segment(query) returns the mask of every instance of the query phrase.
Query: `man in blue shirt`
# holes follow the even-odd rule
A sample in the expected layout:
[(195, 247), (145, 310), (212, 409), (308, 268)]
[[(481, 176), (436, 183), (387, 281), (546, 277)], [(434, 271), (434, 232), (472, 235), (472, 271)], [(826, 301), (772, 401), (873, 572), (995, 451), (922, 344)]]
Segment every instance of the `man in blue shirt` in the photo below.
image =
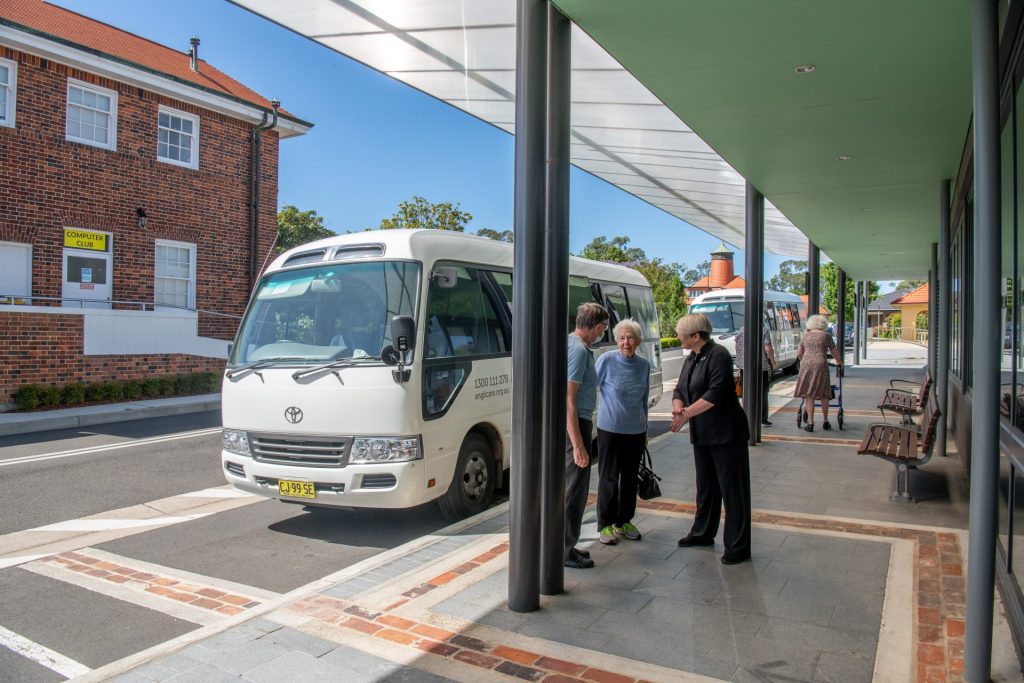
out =
[(580, 305), (577, 311), (576, 326), (568, 341), (567, 388), (567, 429), (565, 491), (565, 546), (564, 565), (571, 568), (589, 568), (595, 565), (588, 552), (574, 548), (579, 539), (590, 483), (593, 416), (597, 401), (597, 379), (593, 354), (589, 346), (602, 337), (608, 326), (609, 314), (601, 305), (589, 302)]

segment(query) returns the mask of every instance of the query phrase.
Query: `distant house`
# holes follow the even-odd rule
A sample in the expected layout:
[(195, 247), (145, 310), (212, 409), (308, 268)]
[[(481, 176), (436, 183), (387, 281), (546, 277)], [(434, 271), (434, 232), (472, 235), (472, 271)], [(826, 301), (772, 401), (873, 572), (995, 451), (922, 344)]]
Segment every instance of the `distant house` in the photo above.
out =
[(899, 313), (901, 310), (892, 303), (904, 295), (910, 290), (898, 290), (882, 295), (869, 303), (867, 307), (867, 323), (868, 327), (876, 331), (873, 335), (877, 336), (877, 330), (885, 329), (888, 325), (888, 318), (895, 313)]
[(917, 341), (917, 316), (923, 312), (927, 315), (929, 307), (929, 287), (926, 283), (906, 293), (892, 301), (892, 305), (898, 309), (901, 314), (901, 336), (906, 341)]
[(0, 328), (5, 332), (0, 351), (0, 409), (9, 405), (16, 388), (27, 383), (48, 385), (135, 378), (221, 368), (253, 284), (275, 238), (279, 139), (305, 134), (312, 126), (198, 58), (198, 38), (189, 51), (176, 50), (40, 0), (0, 0), (0, 303)]

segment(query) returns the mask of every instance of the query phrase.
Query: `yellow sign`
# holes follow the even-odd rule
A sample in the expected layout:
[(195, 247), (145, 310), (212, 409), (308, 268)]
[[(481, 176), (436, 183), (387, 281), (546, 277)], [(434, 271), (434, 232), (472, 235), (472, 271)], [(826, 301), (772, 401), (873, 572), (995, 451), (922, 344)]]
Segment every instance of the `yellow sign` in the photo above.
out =
[(74, 248), (107, 252), (107, 234), (74, 229), (64, 229), (64, 246)]

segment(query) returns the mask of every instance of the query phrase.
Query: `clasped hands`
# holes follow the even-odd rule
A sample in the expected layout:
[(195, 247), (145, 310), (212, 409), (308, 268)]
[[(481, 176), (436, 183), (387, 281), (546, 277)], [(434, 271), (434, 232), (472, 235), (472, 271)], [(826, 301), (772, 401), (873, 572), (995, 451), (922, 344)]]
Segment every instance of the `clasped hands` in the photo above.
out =
[(670, 432), (679, 432), (685, 424), (689, 421), (689, 416), (686, 411), (685, 407), (683, 408), (673, 408), (672, 413), (672, 419), (670, 427)]

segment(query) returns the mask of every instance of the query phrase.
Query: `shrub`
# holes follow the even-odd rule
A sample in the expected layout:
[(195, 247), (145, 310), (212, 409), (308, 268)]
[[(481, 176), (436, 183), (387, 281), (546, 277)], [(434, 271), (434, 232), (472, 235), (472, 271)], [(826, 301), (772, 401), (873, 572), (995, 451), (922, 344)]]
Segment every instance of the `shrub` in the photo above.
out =
[(115, 402), (123, 400), (125, 395), (125, 387), (124, 382), (118, 381), (110, 381), (101, 384), (102, 389), (101, 389), (104, 400)]
[(59, 387), (50, 385), (42, 387), (39, 392), (39, 407), (55, 407), (60, 405), (61, 401), (61, 392)]
[(678, 337), (662, 337), (660, 341), (661, 341), (661, 349), (680, 347), (681, 343)]
[(38, 407), (40, 403), (40, 399), (39, 395), (41, 390), (40, 386), (32, 384), (27, 384), (19, 387), (15, 394), (15, 400), (21, 410), (31, 410)]
[(175, 378), (172, 376), (162, 376), (158, 378), (159, 396), (170, 396), (174, 395), (176, 388)]
[(85, 385), (84, 395), (85, 401), (89, 403), (98, 402), (105, 400), (103, 385), (102, 383), (91, 384)]
[(124, 391), (124, 395), (126, 399), (132, 400), (140, 398), (144, 393), (144, 380), (134, 379), (125, 382)]
[(63, 387), (62, 398), (63, 404), (71, 406), (80, 404), (85, 401), (85, 386), (81, 383), (73, 383)]
[(160, 379), (156, 377), (147, 377), (143, 382), (143, 395), (150, 398), (160, 396), (161, 390)]

